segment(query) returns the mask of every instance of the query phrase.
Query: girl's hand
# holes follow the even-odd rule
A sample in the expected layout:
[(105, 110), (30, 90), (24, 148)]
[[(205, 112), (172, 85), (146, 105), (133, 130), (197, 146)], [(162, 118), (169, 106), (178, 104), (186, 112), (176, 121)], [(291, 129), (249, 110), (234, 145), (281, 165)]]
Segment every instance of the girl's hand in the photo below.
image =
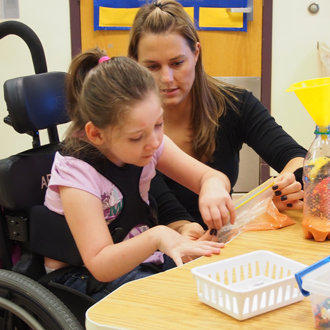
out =
[(295, 180), (295, 175), (292, 173), (283, 173), (276, 177), (274, 181), (273, 189), (275, 194), (273, 201), (276, 207), (281, 211), (285, 210), (298, 209), (303, 209), (303, 201), (299, 200), (304, 197), (304, 192), (300, 183)]
[(218, 230), (222, 228), (227, 223), (230, 218), (230, 224), (234, 224), (235, 220), (235, 211), (234, 204), (231, 198), (224, 185), (222, 180), (216, 177), (210, 177), (204, 182), (200, 192), (199, 199), (199, 209), (202, 217), (205, 223), (209, 229), (214, 229)]
[(161, 226), (157, 226), (152, 229), (157, 231), (156, 238), (158, 242), (157, 245), (158, 250), (159, 250), (166, 254), (173, 259), (177, 266), (183, 265), (183, 260), (185, 262), (193, 260), (193, 258), (201, 256), (210, 256), (213, 254), (220, 254), (220, 248), (224, 248), (224, 244), (215, 242), (207, 241), (193, 241), (183, 236), (177, 232), (167, 227)]

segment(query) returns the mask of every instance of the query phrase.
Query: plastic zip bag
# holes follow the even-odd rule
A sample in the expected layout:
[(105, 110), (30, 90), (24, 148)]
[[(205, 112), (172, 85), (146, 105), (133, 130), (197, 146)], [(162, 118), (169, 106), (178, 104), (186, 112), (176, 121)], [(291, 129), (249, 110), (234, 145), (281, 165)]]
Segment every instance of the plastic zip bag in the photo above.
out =
[(222, 227), (218, 234), (218, 241), (222, 243), (228, 243), (242, 232), (246, 231), (267, 230), (271, 230), (280, 228), (296, 223), (291, 219), (278, 211), (272, 200), (274, 196), (274, 192), (272, 188), (275, 179), (271, 178), (235, 202), (236, 218), (235, 224), (232, 225), (229, 223)]

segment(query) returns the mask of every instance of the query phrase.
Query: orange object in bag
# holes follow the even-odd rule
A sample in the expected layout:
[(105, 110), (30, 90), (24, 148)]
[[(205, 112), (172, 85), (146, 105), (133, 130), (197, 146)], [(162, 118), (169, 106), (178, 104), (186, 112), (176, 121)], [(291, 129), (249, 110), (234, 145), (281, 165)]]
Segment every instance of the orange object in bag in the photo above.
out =
[(266, 212), (263, 213), (257, 216), (247, 224), (242, 227), (240, 231), (248, 231), (269, 230), (273, 230), (288, 226), (297, 223), (286, 215), (280, 213), (272, 201), (273, 200), (269, 200), (267, 207)]

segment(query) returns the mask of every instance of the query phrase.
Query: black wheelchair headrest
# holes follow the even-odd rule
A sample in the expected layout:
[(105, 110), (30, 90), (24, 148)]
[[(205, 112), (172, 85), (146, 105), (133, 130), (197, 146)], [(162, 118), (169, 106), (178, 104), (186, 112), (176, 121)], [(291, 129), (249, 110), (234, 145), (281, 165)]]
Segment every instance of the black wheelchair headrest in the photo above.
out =
[(48, 72), (34, 75), (11, 79), (5, 82), (4, 87), (4, 95), (12, 126), (17, 132), (22, 133), (44, 129), (60, 124), (68, 122), (69, 118), (66, 111), (65, 90), (65, 81), (66, 73), (62, 72)]

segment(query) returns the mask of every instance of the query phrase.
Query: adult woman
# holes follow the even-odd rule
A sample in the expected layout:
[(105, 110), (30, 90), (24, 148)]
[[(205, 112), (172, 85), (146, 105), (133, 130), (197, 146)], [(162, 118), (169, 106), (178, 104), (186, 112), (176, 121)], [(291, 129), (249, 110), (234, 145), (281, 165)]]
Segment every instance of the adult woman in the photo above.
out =
[[(247, 143), (273, 168), (281, 174), (276, 179), (273, 188), (275, 192), (274, 203), (281, 210), (302, 208), (303, 192), (293, 173), (302, 166), (307, 151), (297, 144), (275, 121), (264, 106), (250, 93), (242, 89), (217, 81), (204, 72), (202, 61), (202, 50), (198, 35), (191, 19), (184, 10), (181, 4), (174, 0), (161, 0), (141, 7), (136, 16), (131, 31), (128, 55), (149, 69), (155, 77), (164, 98), (165, 122), (165, 133), (184, 151), (227, 175), (233, 188), (238, 176), (239, 152), (243, 143)], [(193, 195), (167, 178), (164, 178), (167, 185), (175, 194), (179, 201), (198, 222), (203, 225), (198, 209), (197, 196)], [(152, 186), (152, 192), (160, 205), (164, 205), (170, 196), (161, 178), (156, 177)], [(165, 214), (161, 220), (167, 223), (174, 221), (172, 214)]]

